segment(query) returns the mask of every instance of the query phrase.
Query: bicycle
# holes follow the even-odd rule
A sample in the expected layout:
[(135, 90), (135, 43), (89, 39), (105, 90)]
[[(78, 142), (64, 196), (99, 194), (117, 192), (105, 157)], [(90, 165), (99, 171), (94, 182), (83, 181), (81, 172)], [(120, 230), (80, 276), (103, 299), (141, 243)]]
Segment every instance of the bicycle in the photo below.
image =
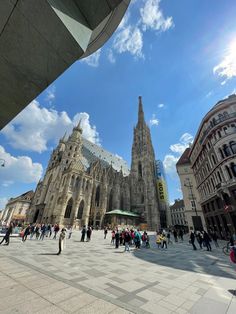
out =
[(222, 251), (225, 255), (229, 255), (230, 254), (231, 242), (229, 242), (224, 246), (222, 247)]

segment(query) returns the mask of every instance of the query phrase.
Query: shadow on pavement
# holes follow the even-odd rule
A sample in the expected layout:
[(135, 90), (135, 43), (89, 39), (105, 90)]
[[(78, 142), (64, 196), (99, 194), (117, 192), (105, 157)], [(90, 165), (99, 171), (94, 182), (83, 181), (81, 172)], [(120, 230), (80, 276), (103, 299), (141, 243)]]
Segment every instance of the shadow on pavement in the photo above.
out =
[(155, 236), (151, 234), (150, 238), (151, 248), (149, 249), (142, 248), (141, 250), (132, 251), (132, 254), (136, 257), (145, 261), (158, 265), (172, 268), (180, 270), (188, 271), (205, 274), (211, 275), (219, 277), (232, 278), (236, 278), (236, 273), (234, 267), (230, 263), (229, 258), (222, 253), (221, 249), (216, 250), (215, 248), (209, 252), (199, 249), (195, 251), (192, 250), (192, 246), (190, 246), (186, 240), (182, 243), (178, 243), (169, 245), (167, 250), (165, 249), (158, 249), (155, 240)]

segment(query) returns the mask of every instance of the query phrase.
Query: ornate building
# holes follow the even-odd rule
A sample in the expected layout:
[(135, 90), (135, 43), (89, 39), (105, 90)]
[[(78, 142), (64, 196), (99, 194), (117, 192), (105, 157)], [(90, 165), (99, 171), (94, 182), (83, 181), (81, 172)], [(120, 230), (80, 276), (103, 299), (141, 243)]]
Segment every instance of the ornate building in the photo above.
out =
[(235, 232), (236, 228), (236, 95), (232, 95), (227, 98), (219, 102), (204, 116), (189, 152), (188, 156), (196, 183), (196, 187), (200, 198), (200, 202), (205, 218), (206, 224), (208, 229), (217, 231), (219, 235), (225, 238), (231, 233)]
[(8, 225), (11, 221), (17, 223), (22, 223), (26, 220), (26, 216), (31, 204), (32, 198), (33, 200), (34, 193), (33, 191), (29, 191), (27, 192), (14, 198), (10, 198), (7, 203), (4, 210), (3, 210), (1, 219), (2, 223), (4, 223)]
[[(160, 227), (160, 218), (156, 183), (155, 168), (155, 156), (151, 140), (150, 130), (146, 123), (145, 123), (141, 97), (139, 97), (139, 103), (138, 122), (134, 130), (134, 136), (132, 150), (132, 159), (131, 170), (128, 169), (126, 162), (105, 150), (101, 147), (88, 141), (82, 137), (82, 131), (80, 124), (74, 128), (72, 133), (67, 140), (65, 137), (60, 140), (57, 148), (53, 150), (44, 178), (37, 186), (31, 208), (28, 217), (28, 222), (38, 222), (57, 223), (65, 225), (85, 225), (102, 226), (106, 223), (108, 215), (106, 213), (116, 210), (138, 214), (140, 223), (147, 223), (149, 229), (156, 229)], [(131, 217), (135, 215), (128, 215)]]

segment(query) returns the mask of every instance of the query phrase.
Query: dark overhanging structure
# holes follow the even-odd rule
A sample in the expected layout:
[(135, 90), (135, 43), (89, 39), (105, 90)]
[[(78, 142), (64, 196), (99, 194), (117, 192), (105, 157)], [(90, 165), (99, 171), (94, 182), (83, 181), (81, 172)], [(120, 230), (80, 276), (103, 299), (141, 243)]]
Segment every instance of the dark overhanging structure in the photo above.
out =
[(35, 98), (61, 74), (77, 60), (88, 56), (96, 51), (106, 42), (116, 29), (128, 7), (130, 0), (32, 0), (0, 0), (0, 130)]

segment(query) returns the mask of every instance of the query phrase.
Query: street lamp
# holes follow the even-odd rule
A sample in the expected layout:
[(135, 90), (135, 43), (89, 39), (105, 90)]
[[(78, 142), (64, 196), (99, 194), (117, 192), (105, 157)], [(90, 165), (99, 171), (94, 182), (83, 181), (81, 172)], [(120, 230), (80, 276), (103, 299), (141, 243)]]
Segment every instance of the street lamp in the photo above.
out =
[(0, 165), (1, 167), (5, 167), (5, 160), (1, 158), (0, 159), (0, 163), (1, 161)]
[(197, 217), (198, 215), (196, 206), (195, 199), (193, 192), (193, 185), (191, 183), (189, 178), (185, 179), (190, 183), (188, 184), (185, 183), (184, 186), (188, 188), (190, 191), (190, 196), (193, 202), (192, 206), (192, 208), (194, 204), (195, 213)]

